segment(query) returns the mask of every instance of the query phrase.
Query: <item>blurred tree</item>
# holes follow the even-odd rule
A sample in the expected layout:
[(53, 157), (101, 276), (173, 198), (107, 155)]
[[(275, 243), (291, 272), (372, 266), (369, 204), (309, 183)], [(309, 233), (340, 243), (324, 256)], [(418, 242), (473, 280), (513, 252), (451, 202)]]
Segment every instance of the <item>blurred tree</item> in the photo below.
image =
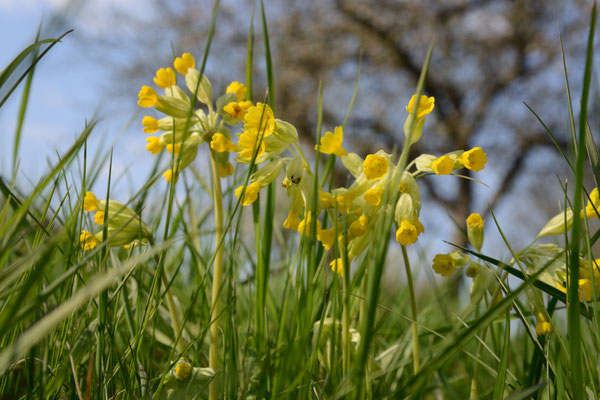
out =
[[(560, 26), (574, 78), (578, 77), (581, 60), (573, 55), (583, 53), (590, 2), (581, 0), (568, 2), (557, 0), (503, 1), (463, 0), (314, 0), (308, 1), (270, 0), (265, 3), (275, 67), (277, 114), (296, 125), (309, 146), (314, 143), (316, 119), (316, 94), (319, 80), (325, 85), (324, 122), (328, 130), (341, 123), (349, 103), (361, 53), (364, 61), (358, 98), (344, 137), (348, 147), (362, 155), (384, 148), (388, 152), (402, 144), (405, 107), (414, 90), (429, 42), (435, 39), (435, 49), (424, 92), (436, 98), (435, 116), (428, 121), (423, 137), (414, 148), (414, 155), (422, 153), (442, 154), (449, 151), (480, 146), (486, 149), (489, 163), (483, 179), (491, 183), (492, 190), (481, 191), (472, 180), (456, 179), (454, 185), (436, 186), (436, 178), (422, 180), (426, 194), (451, 212), (453, 218), (461, 224), (471, 211), (488, 215), (487, 203), (496, 208), (513, 193), (511, 208), (516, 218), (532, 218), (532, 214), (513, 207), (534, 184), (536, 191), (560, 191), (553, 176), (565, 170), (554, 152), (541, 152), (540, 148), (553, 146), (540, 124), (521, 102), (526, 100), (563, 144), (568, 133), (563, 69), (556, 22)], [(120, 60), (118, 71), (126, 79), (128, 97), (162, 64), (168, 64), (172, 56), (170, 40), (176, 54), (184, 50), (201, 55), (213, 3), (188, 0), (169, 2), (155, 0), (142, 12), (114, 8), (109, 17), (118, 28), (115, 34), (93, 38), (110, 47)], [(243, 80), (247, 37), (254, 2), (226, 1), (221, 3), (217, 29), (207, 69), (215, 87), (222, 89), (232, 79)], [(256, 79), (254, 85), (255, 98), (261, 98), (265, 86), (259, 13), (255, 10)], [(578, 93), (578, 79), (572, 79), (572, 93)], [(544, 218), (557, 211), (552, 202), (552, 211), (545, 212)], [(464, 238), (459, 234), (454, 240), (464, 244)], [(342, 185), (346, 178), (340, 175), (336, 181)], [(549, 206), (538, 203), (538, 210)]]

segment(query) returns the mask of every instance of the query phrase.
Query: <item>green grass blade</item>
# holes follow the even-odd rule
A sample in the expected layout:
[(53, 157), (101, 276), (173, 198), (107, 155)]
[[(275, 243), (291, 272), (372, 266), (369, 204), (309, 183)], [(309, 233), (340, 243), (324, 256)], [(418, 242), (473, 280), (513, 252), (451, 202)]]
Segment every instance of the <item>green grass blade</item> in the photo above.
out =
[(536, 393), (540, 391), (547, 386), (547, 382), (543, 382), (536, 385), (526, 388), (520, 390), (506, 397), (504, 400), (523, 400), (531, 398)]
[(506, 317), (504, 341), (502, 352), (501, 362), (499, 366), (498, 373), (495, 384), (493, 398), (495, 400), (500, 400), (503, 398), (508, 360), (509, 351), (510, 343), (510, 313), (506, 312)]
[[(58, 39), (50, 40), (50, 45), (36, 58), (35, 58), (31, 64), (25, 71), (16, 81), (13, 85), (7, 92), (4, 97), (0, 101), (0, 109), (6, 101), (21, 82), (30, 72), (35, 66), (50, 50), (55, 45), (60, 42), (60, 40), (68, 34), (74, 30), (70, 30), (61, 35)], [(14, 70), (22, 61), (21, 56), (23, 55), (23, 51), (3, 72), (0, 76), (0, 89)], [(35, 44), (29, 47), (32, 49), (29, 51), (33, 51), (40, 44)], [(28, 53), (23, 56), (24, 59)]]
[[(571, 235), (571, 248), (569, 268), (569, 278), (567, 290), (568, 306), (567, 312), (569, 344), (571, 367), (571, 380), (574, 399), (583, 399), (585, 375), (583, 370), (581, 324), (580, 316), (579, 287), (579, 270), (580, 244), (582, 233), (581, 218), (574, 217)], [(581, 109), (579, 119), (578, 143), (576, 143), (577, 153), (575, 168), (575, 184), (573, 200), (573, 212), (575, 216), (579, 216), (582, 207), (585, 152), (587, 121), (587, 110), (591, 79), (593, 56), (594, 37), (596, 22), (596, 6), (593, 5), (587, 47), (586, 60), (581, 99)]]
[[(21, 100), (17, 121), (17, 125), (14, 136), (13, 147), (13, 181), (16, 176), (17, 168), (17, 160), (20, 141), (23, 126), (31, 88), (35, 68), (32, 68), (27, 77)], [(38, 47), (35, 47), (31, 53), (32, 59), (36, 60), (38, 53)], [(36, 36), (36, 42), (39, 41), (39, 37), (41, 28), (41, 23)]]

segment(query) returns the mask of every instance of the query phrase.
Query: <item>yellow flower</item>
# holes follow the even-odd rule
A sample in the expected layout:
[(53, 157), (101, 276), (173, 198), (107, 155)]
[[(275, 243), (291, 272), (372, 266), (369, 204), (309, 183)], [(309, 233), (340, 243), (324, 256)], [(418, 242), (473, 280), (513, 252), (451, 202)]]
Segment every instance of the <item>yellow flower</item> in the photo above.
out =
[(584, 297), (586, 302), (590, 302), (592, 300), (594, 293), (594, 291), (592, 283), (589, 279), (579, 279), (579, 298), (581, 301), (583, 296), (583, 299)]
[(240, 102), (231, 102), (226, 105), (223, 109), (228, 115), (241, 121), (245, 119), (244, 118), (248, 109), (253, 106), (252, 101), (242, 101)]
[(95, 215), (94, 216), (94, 222), (99, 225), (103, 225), (104, 223), (104, 212), (102, 211), (97, 211)]
[(191, 371), (191, 364), (185, 361), (179, 361), (175, 367), (174, 372), (175, 377), (180, 380), (186, 379), (189, 375)]
[(167, 68), (161, 68), (156, 71), (156, 75), (153, 80), (156, 85), (164, 89), (165, 89), (176, 83), (176, 79), (175, 72), (169, 67)]
[(474, 147), (473, 149), (466, 151), (461, 155), (460, 160), (466, 168), (476, 172), (484, 169), (485, 165), (487, 161), (487, 156), (481, 147)]
[[(258, 136), (257, 134), (247, 131), (240, 135), (238, 142), (238, 144), (241, 149), (239, 153), (240, 157), (246, 160), (251, 160), (253, 155), (255, 151), (255, 147), (257, 146)], [(257, 150), (256, 158), (260, 157), (264, 153), (266, 146), (265, 140), (260, 140), (260, 144)]]
[(335, 200), (337, 204), (338, 211), (343, 214), (349, 213), (353, 201), (356, 197), (355, 192), (351, 191), (347, 191), (346, 193), (336, 194), (335, 196)]
[(366, 177), (370, 180), (376, 180), (380, 179), (385, 176), (388, 172), (389, 166), (388, 162), (386, 158), (375, 154), (368, 154), (363, 163), (363, 170)]
[[(303, 235), (308, 236), (310, 235), (311, 223), (312, 217), (310, 212), (308, 212), (305, 216), (305, 218), (301, 221), (300, 222), (297, 229), (299, 233)], [(319, 235), (321, 230), (321, 225), (319, 220), (317, 218), (316, 223), (316, 234)]]
[(264, 137), (271, 135), (275, 129), (275, 120), (273, 112), (269, 105), (258, 102), (255, 106), (250, 107), (244, 117), (244, 129), (248, 132), (252, 133), (256, 135), (260, 134)]
[(157, 119), (150, 116), (144, 116), (143, 121), (142, 119), (143, 130), (145, 133), (150, 134), (154, 133), (158, 131), (158, 121)]
[(594, 188), (590, 194), (588, 202), (586, 206), (585, 211), (587, 218), (597, 218), (600, 211), (600, 196), (597, 188)]
[(241, 150), (239, 146), (234, 143), (228, 138), (224, 135), (220, 133), (214, 134), (210, 143), (211, 149), (217, 152), (236, 152)]
[(235, 93), (237, 98), (237, 101), (240, 102), (244, 100), (246, 93), (246, 86), (240, 82), (234, 81), (227, 86), (226, 93)]
[(454, 161), (448, 156), (444, 155), (435, 160), (431, 163), (431, 167), (437, 175), (450, 175), (453, 171)]
[(327, 154), (333, 154), (339, 157), (346, 155), (346, 152), (342, 145), (343, 139), (343, 128), (340, 126), (334, 128), (334, 133), (327, 131), (323, 137), (321, 137), (320, 144), (315, 146), (315, 150), (319, 151), (320, 153)]
[(363, 236), (366, 232), (367, 228), (368, 219), (366, 215), (362, 214), (358, 219), (352, 222), (349, 229), (350, 233), (355, 237)]
[(283, 224), (283, 227), (286, 229), (294, 230), (298, 229), (299, 223), (299, 218), (298, 213), (294, 211), (290, 211), (287, 218), (286, 219)]
[(142, 86), (142, 87), (138, 94), (139, 99), (137, 104), (141, 107), (147, 108), (155, 106), (158, 102), (158, 97), (154, 89), (150, 87), (146, 86)]
[(169, 183), (174, 182), (172, 183), (177, 183), (178, 179), (178, 174), (174, 174), (172, 169), (169, 169), (162, 175), (167, 182)]
[(160, 139), (157, 137), (152, 136), (154, 137), (147, 137), (146, 140), (149, 143), (146, 145), (146, 149), (153, 154), (157, 154), (162, 151), (164, 147), (160, 144)]
[(470, 264), (466, 269), (465, 273), (467, 277), (474, 278), (478, 275), (479, 271), (479, 268), (477, 264)]
[[(419, 101), (417, 112), (417, 120), (420, 119), (431, 112), (434, 107), (435, 98), (426, 96), (421, 94)], [(406, 107), (407, 112), (412, 113), (416, 99), (416, 93), (410, 100), (408, 105)]]
[(170, 154), (174, 154), (175, 156), (179, 155), (180, 149), (180, 144), (176, 143), (177, 144), (168, 144), (165, 146), (167, 150)]
[(89, 211), (94, 211), (98, 210), (98, 200), (95, 195), (91, 192), (87, 191), (84, 197), (84, 202), (83, 207), (84, 211), (91, 212)]
[(233, 174), (234, 173), (234, 169), (233, 165), (229, 162), (228, 162), (224, 165), (220, 163), (218, 164), (219, 172), (219, 177), (224, 178)]
[(333, 226), (332, 228), (326, 229), (322, 229), (318, 232), (317, 237), (319, 241), (321, 241), (322, 244), (325, 249), (325, 250), (329, 250), (332, 246), (334, 242), (335, 238), (335, 229)]
[(468, 217), (467, 219), (467, 223), (468, 227), (473, 228), (483, 228), (484, 226), (484, 222), (480, 214), (476, 213), (471, 213)]
[(178, 72), (182, 75), (186, 74), (189, 68), (194, 68), (195, 66), (195, 61), (193, 56), (189, 53), (183, 53), (181, 57), (177, 57), (174, 61), (174, 66), (177, 71)]
[(552, 333), (553, 331), (553, 327), (551, 323), (546, 321), (539, 321), (535, 327), (536, 333), (539, 336), (548, 335)]
[(453, 258), (449, 255), (445, 254), (437, 254), (433, 260), (433, 266), (434, 271), (444, 277), (450, 276), (454, 272), (455, 266), (455, 262)]
[[(242, 200), (242, 205), (247, 206), (251, 204), (257, 200), (259, 192), (262, 186), (259, 182), (254, 182), (247, 186), (246, 185), (246, 189), (244, 193), (244, 197)], [(236, 197), (240, 197), (245, 186), (239, 186), (235, 191)]]
[(372, 205), (374, 206), (378, 206), (381, 202), (382, 197), (383, 193), (383, 189), (380, 187), (376, 187), (371, 189), (370, 189), (365, 193), (364, 198), (367, 203)]
[(344, 273), (343, 262), (341, 258), (338, 258), (334, 260), (329, 264), (331, 267), (332, 271), (343, 277), (344, 275)]
[(80, 240), (81, 246), (84, 250), (88, 250), (92, 249), (96, 246), (98, 242), (98, 238), (94, 235), (87, 231), (83, 230), (80, 236)]
[(417, 228), (414, 224), (407, 220), (402, 220), (402, 221), (396, 233), (396, 238), (397, 242), (405, 246), (408, 246), (416, 242), (419, 234)]

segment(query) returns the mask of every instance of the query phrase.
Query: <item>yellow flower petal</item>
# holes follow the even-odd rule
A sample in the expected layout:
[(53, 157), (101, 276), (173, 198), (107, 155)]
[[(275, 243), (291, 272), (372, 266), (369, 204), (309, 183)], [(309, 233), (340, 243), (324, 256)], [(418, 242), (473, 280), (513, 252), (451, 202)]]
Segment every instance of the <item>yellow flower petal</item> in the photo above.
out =
[(154, 78), (154, 83), (161, 88), (165, 89), (176, 83), (176, 79), (175, 72), (170, 67), (158, 69)]
[(328, 131), (321, 137), (320, 144), (315, 146), (315, 150), (319, 151), (320, 153), (327, 154), (333, 154), (339, 157), (347, 154), (345, 150), (342, 145), (343, 141), (343, 128), (338, 126), (334, 128), (335, 133)]
[(437, 254), (433, 260), (433, 267), (434, 271), (444, 277), (451, 276), (455, 269), (455, 262), (453, 258), (449, 255), (445, 254)]
[[(421, 94), (419, 101), (417, 112), (417, 119), (420, 119), (431, 112), (434, 108), (435, 98), (426, 96)], [(408, 106), (407, 104), (406, 109), (410, 114), (413, 110), (415, 101), (416, 101), (416, 93), (410, 100)]]
[(227, 86), (226, 93), (235, 93), (237, 98), (237, 101), (240, 102), (244, 100), (245, 99), (246, 91), (246, 86), (240, 82), (234, 81)]
[(388, 172), (389, 168), (389, 164), (386, 158), (375, 154), (368, 154), (363, 163), (363, 170), (366, 177), (370, 180), (377, 180), (383, 178)]
[(186, 75), (187, 72), (189, 68), (194, 68), (195, 66), (195, 61), (193, 56), (189, 53), (183, 53), (181, 57), (176, 58), (174, 61), (174, 68), (182, 75)]
[(472, 149), (464, 152), (461, 156), (461, 161), (466, 168), (476, 172), (484, 169), (485, 165), (487, 161), (487, 156), (481, 147), (475, 147)]
[(431, 167), (437, 175), (450, 175), (453, 171), (454, 161), (448, 156), (444, 155), (435, 160), (431, 163)]
[(158, 102), (158, 97), (154, 89), (150, 87), (146, 86), (142, 86), (138, 94), (139, 99), (137, 104), (141, 107), (147, 108), (155, 106)]

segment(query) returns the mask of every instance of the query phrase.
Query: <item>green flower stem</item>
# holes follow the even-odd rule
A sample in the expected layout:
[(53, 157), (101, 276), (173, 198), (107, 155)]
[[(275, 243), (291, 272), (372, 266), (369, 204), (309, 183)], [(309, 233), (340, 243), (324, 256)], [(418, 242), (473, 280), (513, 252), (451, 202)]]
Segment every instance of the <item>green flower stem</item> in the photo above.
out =
[[(215, 218), (215, 252), (212, 291), (212, 306), (210, 332), (209, 367), (216, 371), (218, 367), (218, 338), (219, 332), (218, 319), (220, 312), (220, 294), (222, 275), (222, 262), (223, 248), (220, 244), (222, 240), (223, 232), (223, 215), (222, 194), (220, 178), (218, 171), (218, 166), (215, 152), (211, 150), (211, 162)], [(218, 389), (216, 380), (213, 379), (209, 386), (209, 400), (215, 400), (218, 398)]]
[(419, 370), (419, 351), (417, 311), (412, 275), (410, 267), (410, 264), (405, 246), (401, 246), (407, 276), (407, 280), (409, 291), (411, 309), (412, 321), (413, 349), (413, 360), (414, 374), (416, 375)]
[[(346, 245), (344, 250), (342, 253), (343, 271), (344, 273), (342, 278), (343, 286), (343, 313), (342, 318), (343, 328), (342, 332), (343, 360), (343, 372), (345, 377), (350, 369), (350, 294), (349, 292), (350, 288), (350, 261), (347, 256)], [(347, 243), (347, 229), (346, 216), (344, 216), (344, 242)]]

